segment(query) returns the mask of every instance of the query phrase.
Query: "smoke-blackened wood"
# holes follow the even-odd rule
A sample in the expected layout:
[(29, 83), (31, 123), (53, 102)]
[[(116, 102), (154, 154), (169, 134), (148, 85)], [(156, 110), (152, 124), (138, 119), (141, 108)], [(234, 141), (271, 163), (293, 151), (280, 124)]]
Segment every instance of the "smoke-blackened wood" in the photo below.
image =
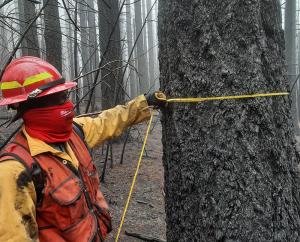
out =
[[(289, 98), (284, 97), (244, 99), (191, 104), (172, 104), (163, 112), (163, 134), (166, 201), (167, 241), (282, 241), (300, 241), (299, 196), (299, 179), (297, 167), (299, 159), (296, 153), (292, 133)], [(284, 63), (284, 38), (281, 24), (280, 5), (278, 1), (258, 0), (249, 1), (241, 0), (177, 0), (171, 1), (161, 0), (159, 7), (159, 37), (161, 85), (168, 97), (199, 97), (287, 91), (288, 85)]]

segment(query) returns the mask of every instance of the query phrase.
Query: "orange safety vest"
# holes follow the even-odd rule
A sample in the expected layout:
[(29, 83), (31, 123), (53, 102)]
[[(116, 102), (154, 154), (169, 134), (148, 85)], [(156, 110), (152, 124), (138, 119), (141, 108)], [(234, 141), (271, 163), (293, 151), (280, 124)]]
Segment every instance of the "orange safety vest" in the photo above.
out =
[[(79, 168), (77, 169), (69, 162), (46, 152), (32, 157), (30, 154), (27, 141), (22, 133), (18, 133), (12, 142), (7, 145), (1, 152), (0, 157), (0, 162), (13, 159), (21, 162), (25, 167), (29, 176), (34, 182), (38, 200), (36, 207), (36, 219), (39, 229), (39, 238), (40, 242), (91, 242), (99, 242), (104, 241), (106, 236), (111, 230), (111, 218), (108, 212), (103, 207), (107, 204), (99, 188), (99, 176), (85, 143), (77, 132), (73, 130), (69, 143), (79, 162)], [(40, 176), (43, 176), (44, 184), (39, 184)], [(42, 198), (38, 197), (42, 186)]]

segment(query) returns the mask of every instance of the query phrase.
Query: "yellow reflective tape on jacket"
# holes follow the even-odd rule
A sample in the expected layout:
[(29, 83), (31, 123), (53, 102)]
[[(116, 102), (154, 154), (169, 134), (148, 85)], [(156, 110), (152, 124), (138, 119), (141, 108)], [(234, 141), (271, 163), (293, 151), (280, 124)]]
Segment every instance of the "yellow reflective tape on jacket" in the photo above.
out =
[(6, 90), (18, 88), (27, 86), (41, 81), (50, 78), (54, 76), (47, 72), (44, 72), (39, 74), (31, 76), (25, 79), (23, 85), (16, 81), (5, 82), (1, 83), (1, 90)]

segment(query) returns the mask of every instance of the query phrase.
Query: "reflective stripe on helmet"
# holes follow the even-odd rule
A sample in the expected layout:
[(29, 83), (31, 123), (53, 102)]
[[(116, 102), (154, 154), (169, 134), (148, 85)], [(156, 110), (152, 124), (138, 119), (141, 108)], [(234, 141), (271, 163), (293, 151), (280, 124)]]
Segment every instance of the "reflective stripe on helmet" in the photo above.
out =
[(15, 81), (10, 81), (12, 82), (4, 82), (0, 83), (0, 89), (3, 90), (13, 89), (22, 87), (22, 86), (19, 82)]
[(23, 85), (16, 81), (4, 82), (0, 83), (0, 89), (3, 90), (15, 89), (18, 88), (28, 86), (35, 83), (39, 82), (46, 79), (51, 78), (54, 76), (47, 72), (44, 72), (39, 74), (31, 76), (25, 79)]

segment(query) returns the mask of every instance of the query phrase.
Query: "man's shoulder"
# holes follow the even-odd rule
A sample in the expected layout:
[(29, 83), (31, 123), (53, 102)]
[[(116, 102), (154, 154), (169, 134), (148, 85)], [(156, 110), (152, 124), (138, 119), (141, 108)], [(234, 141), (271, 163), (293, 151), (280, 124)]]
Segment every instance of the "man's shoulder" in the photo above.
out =
[(0, 177), (4, 177), (13, 176), (11, 175), (15, 176), (19, 174), (25, 170), (25, 168), (19, 161), (11, 159), (11, 160), (0, 161)]

